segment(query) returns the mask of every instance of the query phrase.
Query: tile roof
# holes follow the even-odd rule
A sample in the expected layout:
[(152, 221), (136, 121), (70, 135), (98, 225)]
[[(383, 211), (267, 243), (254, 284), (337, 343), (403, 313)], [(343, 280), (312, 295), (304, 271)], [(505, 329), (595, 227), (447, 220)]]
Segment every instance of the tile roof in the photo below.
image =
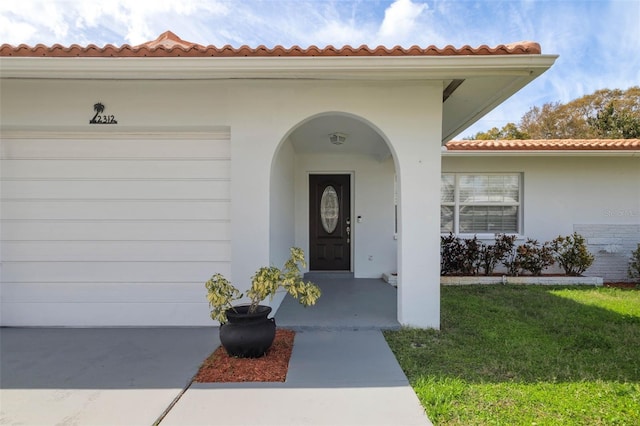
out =
[(381, 46), (370, 48), (364, 45), (356, 48), (349, 46), (338, 48), (330, 45), (323, 48), (313, 46), (302, 48), (296, 45), (288, 48), (279, 45), (272, 48), (261, 46), (254, 48), (243, 46), (237, 48), (227, 45), (220, 48), (211, 45), (205, 46), (183, 40), (170, 31), (166, 31), (155, 40), (135, 46), (124, 45), (117, 47), (110, 44), (100, 47), (93, 44), (84, 47), (76, 44), (66, 47), (59, 44), (48, 46), (41, 44), (34, 46), (23, 45), (15, 46), (4, 44), (0, 46), (0, 57), (149, 57), (274, 57), (353, 56), (451, 56), (474, 55), (518, 55), (541, 54), (541, 49), (538, 43), (526, 41), (492, 47), (484, 45), (475, 48), (467, 45), (457, 48), (449, 45), (441, 49), (432, 45), (425, 48), (414, 46), (405, 49), (399, 46), (388, 48)]
[(640, 150), (640, 139), (554, 139), (550, 140), (473, 140), (451, 141), (446, 144), (447, 151), (561, 151), (610, 150)]

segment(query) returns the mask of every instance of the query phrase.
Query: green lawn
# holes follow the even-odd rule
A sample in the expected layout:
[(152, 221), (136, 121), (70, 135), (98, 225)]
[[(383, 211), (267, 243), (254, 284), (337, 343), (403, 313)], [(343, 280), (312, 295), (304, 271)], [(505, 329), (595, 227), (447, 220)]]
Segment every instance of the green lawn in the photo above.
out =
[(442, 287), (441, 331), (409, 329), (385, 332), (385, 336), (432, 421), (438, 425), (640, 425), (640, 291), (590, 287), (500, 286), (460, 286)]

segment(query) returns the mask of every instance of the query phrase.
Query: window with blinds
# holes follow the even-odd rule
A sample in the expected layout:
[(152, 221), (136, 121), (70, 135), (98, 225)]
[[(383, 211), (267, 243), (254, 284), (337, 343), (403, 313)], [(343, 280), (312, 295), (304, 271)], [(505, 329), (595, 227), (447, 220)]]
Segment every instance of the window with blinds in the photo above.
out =
[(444, 173), (441, 178), (441, 232), (466, 233), (473, 234), (520, 233), (522, 179), (520, 173)]

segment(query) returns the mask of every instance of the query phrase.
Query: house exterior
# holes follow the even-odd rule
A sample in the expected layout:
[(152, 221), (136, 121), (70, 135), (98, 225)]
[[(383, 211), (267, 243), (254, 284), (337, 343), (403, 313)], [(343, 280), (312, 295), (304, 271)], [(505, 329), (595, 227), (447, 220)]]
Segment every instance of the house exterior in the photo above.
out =
[[(408, 326), (440, 327), (439, 255), (441, 171), (466, 170), (471, 158), (442, 156), (442, 145), (548, 69), (557, 56), (543, 54), (537, 43), (455, 48), (315, 48), (219, 48), (190, 43), (167, 31), (154, 41), (138, 46), (0, 46), (0, 91), (1, 181), (0, 234), (1, 324), (5, 326), (176, 326), (211, 325), (203, 284), (215, 272), (223, 273), (244, 290), (257, 267), (269, 264), (281, 265), (294, 245), (306, 250), (310, 271), (343, 271), (359, 277), (380, 277), (383, 273), (398, 272), (398, 321)], [(284, 294), (270, 303), (277, 308)]]
[[(456, 141), (448, 142), (442, 154), (442, 178), (441, 233), (450, 232), (492, 240), (495, 233), (504, 232), (518, 234), (521, 241), (528, 237), (542, 242), (550, 241), (559, 235), (567, 235), (577, 232), (585, 237), (589, 251), (595, 256), (594, 262), (585, 275), (600, 277), (606, 282), (626, 281), (629, 258), (640, 242), (640, 139), (622, 140), (538, 140)], [(472, 184), (479, 189), (471, 194), (468, 189)]]

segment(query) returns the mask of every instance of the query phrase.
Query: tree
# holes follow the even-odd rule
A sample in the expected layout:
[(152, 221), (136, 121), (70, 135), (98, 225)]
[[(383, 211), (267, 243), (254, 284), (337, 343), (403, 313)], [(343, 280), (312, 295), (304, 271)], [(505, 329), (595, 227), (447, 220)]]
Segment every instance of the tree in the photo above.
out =
[(603, 89), (564, 104), (558, 102), (552, 103), (546, 103), (541, 106), (535, 106), (525, 113), (518, 124), (509, 123), (501, 129), (494, 128), (486, 132), (479, 132), (471, 139), (592, 139), (596, 138), (617, 139), (640, 138), (640, 86), (634, 86), (626, 90), (614, 89)]
[(527, 133), (521, 132), (516, 124), (512, 123), (508, 123), (500, 129), (495, 127), (490, 130), (486, 132), (479, 132), (473, 137), (470, 139), (486, 140), (490, 140), (507, 139), (511, 140), (520, 139), (529, 139), (529, 135)]
[(587, 121), (596, 131), (601, 137), (613, 139), (621, 139), (640, 138), (640, 120), (627, 110), (617, 110), (613, 102), (610, 102), (603, 110), (597, 113), (596, 117), (589, 117)]
[(540, 107), (532, 107), (521, 119), (519, 126), (525, 132), (530, 135), (531, 139), (581, 139), (593, 137), (588, 135), (588, 129), (586, 128), (584, 119), (580, 118), (583, 113), (578, 105), (561, 104), (557, 102), (555, 103), (547, 103)]

